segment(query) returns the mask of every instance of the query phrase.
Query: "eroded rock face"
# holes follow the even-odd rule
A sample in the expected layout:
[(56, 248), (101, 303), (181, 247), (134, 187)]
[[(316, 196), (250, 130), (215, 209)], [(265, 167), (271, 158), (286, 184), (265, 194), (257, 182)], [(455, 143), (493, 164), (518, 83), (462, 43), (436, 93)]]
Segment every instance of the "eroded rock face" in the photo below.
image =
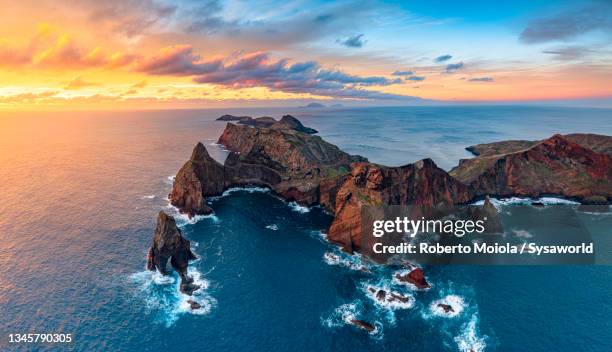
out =
[(612, 157), (605, 153), (596, 152), (570, 140), (579, 140), (582, 144), (595, 145), (600, 150), (607, 150), (605, 140), (612, 142), (612, 137), (584, 135), (572, 135), (568, 138), (560, 135), (555, 135), (550, 138), (517, 151), (515, 145), (509, 146), (499, 143), (493, 147), (479, 147), (480, 157), (462, 160), (458, 166), (451, 170), (451, 175), (468, 185), (475, 195), (479, 196), (487, 194), (498, 196), (517, 196), (538, 197), (544, 195), (557, 195), (570, 198), (583, 199), (594, 196), (606, 197), (609, 201), (612, 197)]
[(370, 163), (361, 162), (353, 164), (351, 172), (337, 192), (335, 203), (334, 220), (328, 232), (328, 240), (339, 244), (348, 252), (359, 251), (361, 247), (361, 207), (366, 206), (389, 206), (396, 205), (437, 206), (464, 203), (471, 199), (467, 187), (450, 176), (443, 170), (437, 167), (431, 159), (426, 159), (400, 167), (386, 167)]
[(225, 162), (226, 174), (229, 180), (229, 185), (258, 185), (267, 186), (285, 199), (307, 205), (321, 204), (331, 211), (335, 196), (334, 191), (349, 171), (351, 162), (367, 160), (361, 157), (349, 155), (338, 148), (318, 137), (286, 128), (253, 128), (228, 124), (218, 142), (232, 152)]
[(176, 175), (172, 191), (169, 197), (172, 204), (180, 209), (180, 211), (189, 214), (189, 216), (210, 214), (212, 210), (206, 205), (206, 197), (219, 194), (224, 190), (225, 184), (225, 172), (223, 166), (211, 157), (202, 143), (198, 143), (194, 149), (190, 160), (186, 162)]
[(169, 260), (172, 268), (178, 272), (181, 278), (181, 290), (185, 293), (190, 294), (199, 287), (193, 284), (193, 278), (188, 277), (187, 272), (189, 261), (197, 258), (190, 249), (190, 242), (183, 237), (175, 222), (174, 218), (161, 211), (158, 216), (157, 223), (152, 245), (149, 250), (147, 264), (148, 270), (154, 271), (156, 270), (165, 276), (169, 274), (167, 266)]

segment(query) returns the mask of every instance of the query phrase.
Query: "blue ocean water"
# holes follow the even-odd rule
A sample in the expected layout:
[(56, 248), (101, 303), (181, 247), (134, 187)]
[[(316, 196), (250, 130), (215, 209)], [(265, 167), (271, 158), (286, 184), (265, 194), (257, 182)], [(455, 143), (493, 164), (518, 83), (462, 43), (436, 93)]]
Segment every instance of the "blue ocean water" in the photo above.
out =
[[(0, 118), (0, 350), (56, 350), (58, 346), (8, 344), (8, 333), (47, 332), (73, 333), (75, 342), (67, 348), (79, 351), (138, 350), (273, 351), (304, 350), (367, 351), (371, 350), (406, 351), (475, 350), (528, 351), (603, 351), (612, 349), (612, 299), (612, 268), (608, 266), (507, 267), (455, 266), (426, 268), (432, 290), (416, 291), (392, 282), (394, 269), (365, 264), (357, 257), (345, 256), (321, 237), (331, 218), (319, 209), (306, 209), (287, 203), (263, 191), (237, 190), (213, 201), (215, 215), (192, 221), (180, 217), (178, 222), (200, 258), (191, 265), (191, 272), (204, 287), (195, 298), (205, 307), (196, 314), (188, 311), (185, 297), (177, 292), (177, 277), (165, 278), (144, 271), (146, 252), (150, 244), (158, 210), (173, 212), (166, 199), (172, 179), (198, 140), (204, 142), (214, 156), (222, 160), (224, 152), (213, 145), (226, 124), (213, 120), (223, 113), (280, 116), (288, 111), (319, 131), (322, 137), (352, 153), (360, 154), (382, 164), (399, 165), (429, 156), (446, 170), (468, 155), (463, 148), (472, 144), (507, 139), (540, 139), (556, 133), (589, 132), (612, 135), (612, 110), (528, 107), (453, 106), (441, 107), (286, 110), (274, 109), (72, 113), (3, 113)], [(367, 295), (368, 286), (385, 287), (414, 297), (406, 307), (381, 307)], [(353, 317), (376, 323), (377, 331), (371, 335), (344, 324)], [(454, 305), (459, 313), (453, 317), (440, 316), (431, 305), (441, 299)], [(594, 227), (603, 228), (597, 222), (609, 220), (594, 217)]]

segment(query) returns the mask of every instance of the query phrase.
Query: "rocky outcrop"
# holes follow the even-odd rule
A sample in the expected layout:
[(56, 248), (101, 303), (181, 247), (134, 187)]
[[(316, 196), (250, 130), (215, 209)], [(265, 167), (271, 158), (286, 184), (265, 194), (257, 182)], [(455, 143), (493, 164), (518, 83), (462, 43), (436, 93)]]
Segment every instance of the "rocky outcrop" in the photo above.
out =
[(374, 332), (377, 328), (372, 324), (363, 320), (355, 319), (351, 319), (347, 322), (354, 326), (362, 330), (364, 330), (370, 333)]
[[(535, 141), (523, 140), (509, 140), (507, 141), (502, 141), (475, 145), (467, 147), (466, 149), (476, 156), (487, 156), (513, 153), (530, 148), (544, 140)], [(607, 154), (612, 156), (612, 137), (603, 135), (580, 133), (563, 135), (565, 139), (578, 144), (583, 147), (599, 153)]]
[(430, 285), (427, 281), (425, 277), (424, 272), (421, 268), (415, 268), (407, 272), (399, 273), (395, 274), (395, 279), (402, 283), (408, 283), (413, 285), (420, 289), (426, 289), (430, 287)]
[(444, 312), (445, 313), (454, 313), (455, 311), (453, 307), (451, 305), (442, 303), (438, 303), (437, 306), (437, 307), (441, 308)]
[(272, 125), (271, 128), (284, 129), (289, 129), (304, 133), (311, 134), (315, 134), (319, 132), (314, 129), (305, 126), (296, 118), (290, 115), (284, 115), (279, 122)]
[(582, 200), (588, 197), (597, 196), (604, 197), (608, 200), (612, 199), (612, 156), (605, 153), (599, 153), (571, 140), (577, 140), (586, 145), (595, 145), (598, 150), (606, 150), (608, 143), (612, 143), (612, 137), (585, 135), (580, 134), (567, 137), (556, 135), (527, 147), (517, 150), (516, 143), (506, 145), (499, 143), (493, 146), (473, 148), (480, 154), (477, 158), (461, 160), (459, 165), (451, 170), (450, 174), (469, 186), (474, 195), (479, 196), (487, 194), (504, 197), (514, 196), (539, 197), (545, 195), (553, 195)]
[(211, 157), (202, 143), (198, 143), (194, 149), (190, 160), (186, 162), (176, 175), (173, 187), (169, 197), (172, 204), (177, 207), (183, 212), (191, 216), (208, 214), (212, 211), (206, 203), (206, 197), (219, 194), (224, 190), (226, 181), (224, 167)]
[(161, 211), (158, 216), (157, 223), (152, 245), (148, 251), (147, 269), (153, 271), (157, 270), (163, 275), (169, 275), (167, 265), (169, 260), (173, 269), (177, 271), (181, 279), (181, 283), (180, 287), (182, 292), (189, 294), (198, 289), (199, 287), (193, 283), (193, 279), (187, 275), (187, 271), (189, 260), (197, 259), (190, 248), (190, 242), (183, 237), (175, 222), (174, 218)]
[(255, 127), (263, 128), (286, 129), (294, 130), (300, 132), (310, 134), (315, 134), (319, 131), (305, 126), (296, 118), (290, 115), (284, 115), (279, 122), (271, 117), (266, 116), (257, 118), (253, 118), (249, 116), (239, 116), (229, 115), (225, 114), (215, 120), (219, 121), (236, 122), (239, 124)]
[(328, 232), (328, 240), (339, 244), (348, 252), (358, 251), (362, 248), (361, 237), (361, 211), (363, 206), (375, 206), (412, 205), (422, 207), (430, 207), (451, 206), (469, 201), (471, 197), (466, 186), (456, 180), (443, 170), (437, 167), (431, 159), (425, 159), (400, 167), (387, 167), (363, 162), (353, 164), (351, 172), (337, 192), (334, 212), (335, 218)]
[(335, 203), (335, 192), (348, 173), (351, 163), (367, 159), (349, 155), (319, 137), (286, 128), (256, 128), (228, 123), (219, 140), (230, 152), (223, 166), (210, 157), (204, 146), (200, 143), (195, 147), (192, 157), (178, 172), (170, 196), (171, 203), (190, 216), (209, 213), (210, 209), (206, 204), (206, 197), (221, 194), (225, 188), (248, 185), (268, 187), (285, 199), (305, 205), (321, 204), (331, 212)]

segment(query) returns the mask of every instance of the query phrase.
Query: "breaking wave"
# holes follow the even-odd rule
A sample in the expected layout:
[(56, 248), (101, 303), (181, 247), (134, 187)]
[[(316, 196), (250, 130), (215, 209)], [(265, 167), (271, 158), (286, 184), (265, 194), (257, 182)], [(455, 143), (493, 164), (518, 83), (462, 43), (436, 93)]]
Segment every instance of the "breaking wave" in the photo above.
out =
[[(189, 267), (188, 275), (192, 277), (195, 284), (201, 288), (194, 292), (192, 296), (187, 295), (180, 292), (180, 281), (176, 274), (165, 276), (156, 271), (152, 272), (147, 270), (136, 273), (130, 276), (130, 280), (137, 285), (137, 297), (143, 299), (145, 308), (149, 312), (155, 315), (157, 321), (162, 323), (167, 327), (171, 326), (179, 319), (181, 315), (187, 314), (204, 315), (209, 314), (216, 304), (216, 299), (210, 295), (207, 291), (210, 286), (209, 281), (205, 279), (201, 273), (195, 269)], [(189, 300), (196, 302), (201, 306), (197, 309), (191, 309)]]
[(432, 315), (440, 317), (451, 318), (455, 317), (461, 314), (465, 308), (465, 303), (463, 298), (459, 296), (455, 295), (449, 295), (442, 298), (443, 299), (436, 300), (431, 303), (429, 308)]
[(480, 337), (478, 335), (477, 322), (478, 324), (478, 318), (476, 314), (474, 314), (468, 323), (463, 326), (460, 334), (454, 338), (455, 342), (457, 343), (458, 349), (462, 352), (481, 352), (485, 350), (486, 346), (486, 336)]

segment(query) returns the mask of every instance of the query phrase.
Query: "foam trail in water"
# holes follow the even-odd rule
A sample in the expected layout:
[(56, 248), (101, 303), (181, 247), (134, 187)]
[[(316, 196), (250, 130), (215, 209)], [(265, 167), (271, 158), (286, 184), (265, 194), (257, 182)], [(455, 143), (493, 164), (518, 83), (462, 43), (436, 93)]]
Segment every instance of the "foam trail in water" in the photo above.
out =
[(270, 224), (272, 225), (267, 225), (266, 228), (271, 230), (276, 231), (278, 230), (278, 226), (275, 224)]
[(459, 335), (454, 338), (455, 342), (456, 342), (458, 347), (461, 352), (481, 352), (485, 350), (486, 346), (486, 336), (482, 337), (478, 337), (478, 331), (477, 327), (478, 319), (477, 315), (474, 314), (469, 322), (463, 326), (462, 331)]
[(311, 211), (311, 209), (305, 206), (299, 205), (297, 202), (293, 201), (291, 202), (289, 202), (288, 205), (292, 210), (303, 214), (307, 213)]
[[(201, 287), (194, 292), (192, 296), (187, 295), (180, 292), (180, 281), (176, 275), (163, 276), (157, 271), (152, 272), (148, 270), (136, 273), (130, 276), (131, 281), (138, 285), (138, 294), (144, 300), (146, 309), (157, 314), (159, 320), (167, 326), (171, 326), (178, 320), (181, 315), (186, 313), (200, 315), (208, 314), (216, 304), (216, 300), (207, 291), (210, 285), (200, 272), (190, 267), (187, 274), (194, 279), (194, 284)], [(189, 300), (196, 302), (202, 307), (196, 309), (192, 309)]]
[(348, 268), (352, 270), (361, 271), (367, 271), (368, 269), (367, 265), (363, 263), (361, 255), (357, 254), (350, 255), (346, 253), (340, 252), (328, 252), (324, 252), (323, 259), (328, 265), (335, 265)]
[[(566, 199), (550, 197), (533, 198), (517, 197), (512, 197), (508, 198), (490, 198), (491, 203), (498, 209), (503, 206), (522, 205), (530, 205), (535, 202), (541, 203), (545, 205), (579, 205), (580, 203)], [(471, 204), (475, 205), (483, 205), (485, 200), (480, 200)]]

